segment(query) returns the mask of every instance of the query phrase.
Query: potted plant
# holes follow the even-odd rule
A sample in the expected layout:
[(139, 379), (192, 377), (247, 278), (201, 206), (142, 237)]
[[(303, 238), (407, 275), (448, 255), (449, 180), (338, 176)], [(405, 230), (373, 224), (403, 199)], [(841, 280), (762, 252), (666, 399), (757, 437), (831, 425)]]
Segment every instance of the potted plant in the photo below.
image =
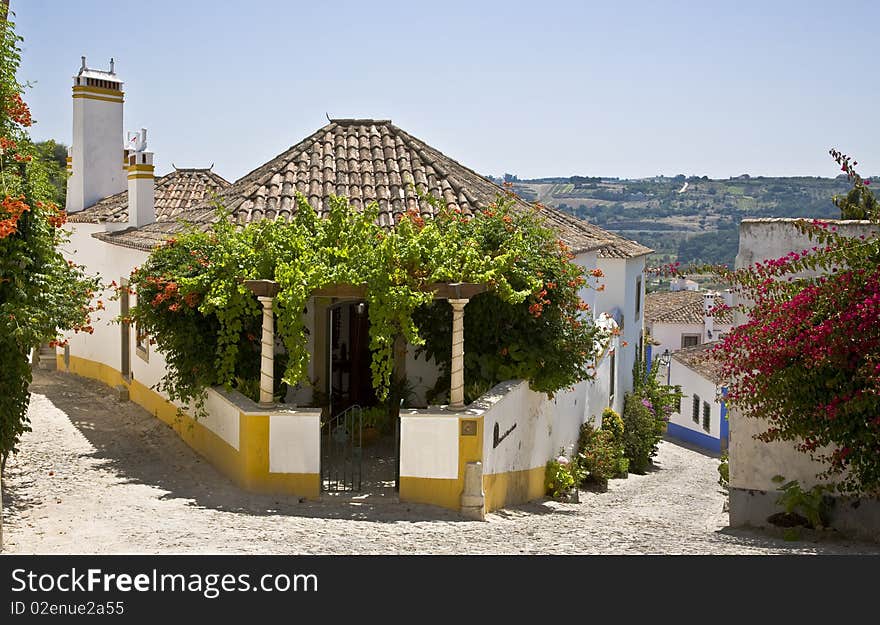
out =
[(384, 425), (387, 420), (387, 410), (385, 406), (381, 405), (375, 406), (363, 409), (361, 416), (361, 441), (364, 446), (372, 444), (379, 438)]

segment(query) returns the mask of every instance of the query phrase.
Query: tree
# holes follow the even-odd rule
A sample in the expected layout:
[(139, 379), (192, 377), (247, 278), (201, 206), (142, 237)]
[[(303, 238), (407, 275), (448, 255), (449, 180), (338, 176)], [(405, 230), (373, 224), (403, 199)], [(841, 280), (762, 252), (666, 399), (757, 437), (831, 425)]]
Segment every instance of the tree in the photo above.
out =
[(57, 247), (66, 237), (62, 228), (67, 216), (58, 204), (59, 194), (51, 179), (53, 167), (45, 161), (46, 152), (37, 148), (29, 139), (28, 128), (34, 123), (27, 105), (22, 98), (23, 88), (16, 78), (20, 60), (19, 39), (0, 6), (0, 83), (0, 225), (0, 471), (10, 454), (15, 452), (21, 435), (30, 429), (26, 412), (30, 396), (28, 388), (31, 378), (29, 356), (32, 350), (44, 342), (60, 343), (58, 332), (68, 330), (91, 331), (89, 301), (99, 281), (85, 276), (83, 268), (65, 260)]
[(52, 140), (46, 140), (35, 144), (36, 149), (40, 152), (40, 159), (44, 164), (46, 168), (49, 180), (55, 188), (59, 206), (65, 205), (67, 179), (66, 169), (67, 163), (67, 153), (68, 149), (66, 145)]
[(869, 188), (870, 180), (861, 178), (854, 168), (858, 163), (833, 148), (830, 153), (841, 166), (841, 169), (852, 182), (852, 189), (845, 195), (834, 195), (833, 200), (834, 205), (840, 209), (842, 219), (848, 219), (864, 220), (869, 219), (876, 220), (880, 215), (880, 207), (875, 197)]

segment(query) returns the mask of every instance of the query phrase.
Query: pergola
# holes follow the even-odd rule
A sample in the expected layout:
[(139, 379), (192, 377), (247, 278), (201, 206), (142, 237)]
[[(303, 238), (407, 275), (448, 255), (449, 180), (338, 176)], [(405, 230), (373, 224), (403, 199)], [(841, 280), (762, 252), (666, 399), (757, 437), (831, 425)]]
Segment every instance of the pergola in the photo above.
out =
[[(453, 309), (453, 318), (450, 377), (450, 402), (447, 409), (461, 411), (464, 407), (464, 335), (463, 320), (464, 308), (473, 297), (487, 290), (487, 285), (474, 283), (429, 283), (422, 290), (434, 293), (434, 299), (447, 299)], [(244, 284), (256, 295), (262, 306), (263, 314), (261, 345), (260, 404), (271, 404), (273, 400), (274, 376), (274, 334), (273, 301), (279, 290), (277, 282), (270, 280), (245, 280)], [(325, 287), (313, 291), (311, 295), (315, 297), (350, 299), (365, 299), (367, 291), (366, 285), (350, 285), (344, 284)]]

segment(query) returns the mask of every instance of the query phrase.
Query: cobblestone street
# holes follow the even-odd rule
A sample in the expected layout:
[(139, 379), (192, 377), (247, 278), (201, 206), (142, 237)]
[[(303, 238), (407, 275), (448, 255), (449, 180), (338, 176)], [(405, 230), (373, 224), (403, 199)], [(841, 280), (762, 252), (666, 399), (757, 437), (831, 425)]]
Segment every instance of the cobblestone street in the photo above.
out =
[(61, 373), (36, 370), (30, 412), (33, 431), (24, 437), (20, 453), (10, 459), (3, 483), (5, 553), (267, 553), (294, 554), (797, 554), (880, 553), (880, 544), (847, 542), (835, 537), (788, 542), (756, 532), (728, 529), (724, 495), (717, 483), (718, 459), (663, 441), (654, 472), (611, 482), (608, 493), (581, 492), (580, 503), (537, 502), (494, 512), (483, 522), (464, 521), (456, 513), (432, 507), (397, 503), (386, 498), (325, 496), (316, 502), (248, 494), (231, 483), (186, 446), (171, 429), (132, 403), (119, 403), (108, 388), (96, 382)]

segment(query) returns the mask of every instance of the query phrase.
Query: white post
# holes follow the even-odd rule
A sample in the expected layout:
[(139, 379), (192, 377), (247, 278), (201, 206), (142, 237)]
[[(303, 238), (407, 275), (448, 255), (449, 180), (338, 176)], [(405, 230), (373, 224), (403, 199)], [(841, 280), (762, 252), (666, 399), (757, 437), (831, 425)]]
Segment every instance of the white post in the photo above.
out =
[(261, 350), (260, 393), (260, 404), (273, 404), (274, 376), (274, 332), (273, 297), (257, 297), (263, 308), (263, 322), (262, 327)]
[(468, 299), (448, 299), (453, 311), (452, 348), (452, 353), (450, 373), (451, 377), (450, 399), (449, 410), (460, 410), (464, 408), (464, 331), (463, 322), (464, 308), (469, 301)]

